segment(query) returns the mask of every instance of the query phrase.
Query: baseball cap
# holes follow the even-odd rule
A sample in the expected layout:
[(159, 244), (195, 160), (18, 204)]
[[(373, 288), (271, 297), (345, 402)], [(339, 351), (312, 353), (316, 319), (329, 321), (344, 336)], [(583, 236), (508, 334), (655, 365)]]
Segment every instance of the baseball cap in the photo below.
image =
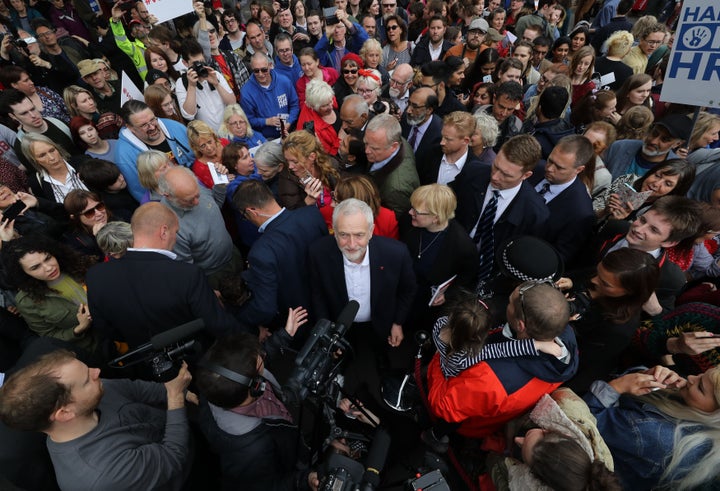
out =
[(504, 39), (504, 37), (500, 32), (493, 28), (489, 28), (487, 31), (487, 36), (490, 40), (494, 42), (498, 42)]
[(471, 21), (468, 31), (476, 30), (480, 30), (484, 33), (488, 33), (489, 25), (485, 19), (480, 18), (476, 18)]
[(681, 114), (670, 114), (655, 123), (656, 125), (664, 127), (674, 138), (678, 138), (687, 141), (691, 135), (691, 129), (693, 125), (692, 121), (688, 116)]

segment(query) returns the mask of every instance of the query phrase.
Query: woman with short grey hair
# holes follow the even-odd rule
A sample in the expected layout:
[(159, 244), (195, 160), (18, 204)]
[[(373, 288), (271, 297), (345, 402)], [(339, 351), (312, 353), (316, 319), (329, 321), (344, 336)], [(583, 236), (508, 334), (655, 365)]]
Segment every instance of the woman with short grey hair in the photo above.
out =
[(324, 80), (313, 79), (307, 84), (305, 105), (301, 109), (297, 129), (306, 129), (317, 137), (326, 152), (330, 155), (336, 155), (339, 147), (339, 139), (337, 133), (339, 126), (339, 115), (337, 111), (337, 103), (335, 102), (333, 89)]
[(474, 133), (471, 137), (470, 145), (472, 153), (484, 164), (490, 165), (494, 162), (496, 155), (493, 149), (497, 141), (499, 133), (499, 128), (497, 122), (493, 116), (484, 112), (480, 112), (473, 115), (476, 123), (476, 129)]

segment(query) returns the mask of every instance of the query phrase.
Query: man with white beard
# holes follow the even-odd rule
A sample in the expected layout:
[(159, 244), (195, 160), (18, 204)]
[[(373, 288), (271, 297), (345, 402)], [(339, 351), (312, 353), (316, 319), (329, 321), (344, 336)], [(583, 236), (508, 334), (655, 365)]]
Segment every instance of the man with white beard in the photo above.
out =
[(618, 140), (609, 148), (605, 161), (607, 169), (611, 172), (613, 179), (625, 174), (634, 174), (641, 178), (652, 167), (667, 160), (678, 158), (674, 151), (685, 145), (689, 138), (692, 126), (692, 121), (689, 117), (682, 114), (670, 114), (653, 124), (644, 140)]
[(392, 73), (387, 87), (381, 96), (388, 97), (398, 105), (401, 114), (404, 113), (407, 107), (410, 94), (410, 90), (414, 73), (411, 64), (399, 64)]
[(415, 155), (422, 155), (424, 160), (431, 162), (439, 161), (442, 156), (442, 151), (440, 146), (441, 134), (443, 123), (441, 118), (435, 114), (438, 104), (438, 99), (434, 91), (430, 88), (423, 87), (417, 89), (409, 96), (407, 108), (401, 119), (402, 135), (412, 147)]

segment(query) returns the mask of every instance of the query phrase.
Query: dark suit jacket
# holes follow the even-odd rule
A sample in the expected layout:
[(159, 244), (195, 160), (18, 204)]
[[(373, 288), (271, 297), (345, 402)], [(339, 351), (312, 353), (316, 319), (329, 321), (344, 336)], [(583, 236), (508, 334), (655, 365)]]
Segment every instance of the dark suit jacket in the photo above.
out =
[(133, 348), (149, 341), (152, 336), (197, 318), (205, 319), (206, 330), (216, 337), (243, 330), (243, 326), (224, 310), (207, 282), (204, 272), (192, 264), (176, 261), (156, 252), (129, 251), (120, 259), (96, 265), (89, 270), (86, 277), (89, 307), (93, 318), (93, 328), (106, 338), (125, 341)]
[(545, 239), (553, 245), (561, 255), (566, 265), (571, 264), (578, 253), (582, 251), (592, 233), (595, 217), (592, 206), (592, 201), (582, 181), (577, 177), (572, 184), (549, 202), (547, 206), (550, 212), (550, 217), (546, 228)]
[(239, 318), (248, 325), (268, 324), (286, 318), (288, 309), (304, 305), (310, 312), (309, 276), (306, 260), (308, 248), (311, 243), (328, 233), (327, 225), (316, 206), (306, 206), (295, 210), (286, 210), (268, 224), (265, 230), (250, 249), (248, 256), (248, 269), (242, 274), (253, 294), (249, 302), (239, 311)]
[[(432, 61), (429, 46), (429, 37), (426, 35), (415, 47), (414, 51), (413, 51), (410, 64), (415, 67), (415, 65), (419, 67), (426, 63)], [(441, 53), (438, 59), (442, 61), (446, 53), (453, 45), (448, 40), (443, 40), (442, 43)]]
[[(437, 161), (438, 163), (442, 157), (442, 150), (440, 146), (441, 136), (441, 132), (443, 125), (442, 118), (433, 113), (429, 125), (418, 145), (415, 152), (416, 158), (416, 166), (421, 184), (433, 183), (437, 181), (437, 167), (436, 169), (433, 177), (429, 164)], [(408, 124), (407, 119), (404, 113), (401, 119), (402, 136), (409, 141), (412, 126)]]
[[(523, 181), (518, 193), (505, 211), (495, 224), (494, 231), (494, 243), (498, 245), (510, 238), (522, 235), (531, 235), (542, 237), (544, 228), (549, 217), (550, 213), (542, 198), (527, 181)], [(466, 165), (450, 186), (455, 192), (458, 199), (458, 206), (456, 210), (456, 219), (465, 229), (469, 233), (475, 226), (480, 217), (487, 189), (490, 182), (491, 167), (484, 165)]]
[[(371, 301), (372, 325), (378, 336), (384, 340), (389, 334), (393, 323), (404, 325), (411, 307), (416, 288), (415, 276), (413, 272), (411, 260), (405, 244), (390, 238), (374, 236), (369, 243), (371, 286)], [(313, 244), (309, 253), (313, 310), (318, 317), (335, 321), (349, 300), (345, 281), (343, 257), (334, 237), (324, 237)]]

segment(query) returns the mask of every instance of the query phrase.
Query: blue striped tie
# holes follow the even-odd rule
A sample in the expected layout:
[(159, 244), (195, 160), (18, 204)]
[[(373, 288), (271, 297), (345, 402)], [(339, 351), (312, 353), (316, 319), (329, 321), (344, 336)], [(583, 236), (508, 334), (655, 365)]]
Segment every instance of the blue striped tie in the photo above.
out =
[(491, 276), (494, 265), (494, 221), (497, 209), (498, 199), (501, 193), (497, 190), (492, 190), (493, 194), (486, 206), (479, 220), (474, 238), (475, 243), (479, 243), (479, 273), (478, 278), (479, 284), (483, 284)]

